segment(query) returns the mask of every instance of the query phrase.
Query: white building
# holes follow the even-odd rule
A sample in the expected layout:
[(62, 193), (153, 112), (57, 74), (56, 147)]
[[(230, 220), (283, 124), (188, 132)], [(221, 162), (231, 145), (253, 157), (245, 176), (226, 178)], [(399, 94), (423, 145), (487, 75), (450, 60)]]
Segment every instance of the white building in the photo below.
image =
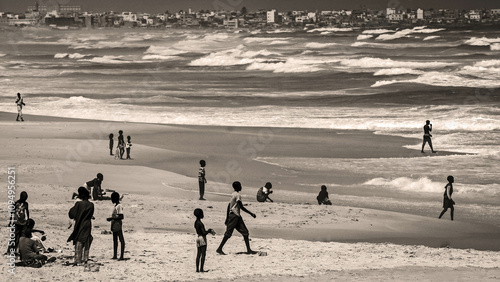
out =
[(276, 10), (274, 8), (273, 10), (267, 11), (267, 23), (275, 23), (277, 22), (278, 14)]
[(313, 20), (315, 23), (317, 19), (316, 17), (316, 13), (314, 12), (309, 12), (307, 15), (308, 18)]
[(424, 19), (424, 13), (423, 9), (419, 9), (421, 8), (417, 9), (417, 19), (422, 20)]
[(386, 16), (389, 21), (403, 21), (403, 14), (390, 14)]
[(387, 8), (386, 11), (386, 15), (388, 16), (392, 14), (396, 14), (396, 9), (394, 8)]
[(122, 12), (123, 21), (130, 22), (136, 22), (137, 20), (137, 14), (130, 12)]

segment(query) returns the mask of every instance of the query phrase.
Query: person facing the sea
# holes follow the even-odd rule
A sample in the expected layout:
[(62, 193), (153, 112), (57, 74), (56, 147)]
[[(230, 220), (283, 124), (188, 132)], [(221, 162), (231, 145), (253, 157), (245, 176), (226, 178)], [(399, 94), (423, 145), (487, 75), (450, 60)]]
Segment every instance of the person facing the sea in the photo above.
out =
[(112, 259), (117, 259), (118, 239), (119, 239), (121, 246), (120, 258), (117, 260), (124, 260), (125, 242), (123, 234), (122, 224), (122, 220), (124, 219), (122, 206), (120, 203), (120, 196), (118, 192), (113, 192), (111, 195), (111, 201), (115, 205), (113, 209), (111, 217), (107, 218), (107, 221), (111, 222), (111, 230), (113, 234), (113, 255)]
[(268, 182), (264, 186), (259, 189), (257, 193), (257, 197), (256, 197), (258, 202), (266, 202), (268, 199), (271, 203), (272, 202), (274, 201), (268, 196), (274, 191), (271, 191), (272, 187), (272, 183)]
[(223, 248), (228, 239), (232, 236), (234, 229), (236, 229), (244, 238), (247, 250), (246, 254), (254, 254), (258, 253), (254, 251), (250, 248), (249, 237), (249, 233), (247, 228), (241, 216), (241, 210), (242, 210), (249, 214), (254, 218), (256, 218), (256, 215), (248, 210), (243, 206), (240, 191), (242, 190), (242, 186), (240, 182), (236, 181), (232, 185), (234, 191), (231, 196), (231, 199), (229, 203), (227, 208), (226, 219), (225, 223), (227, 228), (222, 241), (216, 251), (218, 254), (225, 255)]
[(204, 197), (205, 185), (207, 182), (205, 175), (206, 175), (206, 171), (205, 168), (206, 164), (205, 160), (200, 160), (199, 165), (200, 163), (200, 167), (198, 171), (199, 194), (200, 194), (199, 200), (206, 200)]
[(454, 205), (455, 203), (453, 199), (452, 200), (453, 189), (454, 177), (450, 175), (450, 176), (447, 177), (448, 184), (445, 186), (445, 190), (443, 196), (443, 210), (439, 216), (439, 219), (445, 214), (449, 207), (450, 211), (451, 219), (453, 222), (454, 212)]
[(68, 214), (70, 219), (75, 219), (74, 229), (72, 233), (66, 241), (73, 241), (73, 245), (75, 245), (75, 253), (74, 264), (77, 265), (83, 263), (87, 263), (89, 256), (89, 251), (93, 238), (91, 234), (92, 226), (91, 220), (92, 220), (94, 212), (94, 204), (89, 201), (89, 193), (88, 189), (84, 187), (80, 187), (78, 190), (78, 197), (82, 200), (76, 202), (74, 206), (70, 210)]
[(122, 159), (123, 159), (123, 157), (125, 145), (123, 134), (123, 131), (121, 130), (119, 130), (118, 143), (119, 153), (120, 151), (119, 158)]
[(25, 104), (23, 101), (23, 98), (22, 98), (20, 93), (17, 93), (17, 99), (15, 103), (17, 104), (17, 107), (18, 113), (16, 121), (19, 121), (19, 118), (22, 121), (24, 121), (22, 111), (22, 107), (26, 105)]
[(127, 136), (126, 149), (127, 156), (126, 159), (131, 159), (130, 154), (131, 149), (132, 145), (131, 140), (131, 136)]
[(321, 186), (321, 190), (319, 193), (317, 197), (318, 204), (321, 205), (321, 204), (326, 205), (332, 205), (332, 203), (329, 199), (329, 195), (327, 191), (327, 187), (324, 185)]
[(432, 125), (429, 120), (426, 120), (426, 123), (423, 128), (424, 130), (423, 142), (422, 147), (421, 153), (424, 153), (424, 148), (426, 143), (428, 143), (430, 148), (431, 148), (432, 153), (437, 153), (433, 149), (431, 138), (432, 136), (430, 132), (432, 131)]
[(215, 235), (215, 233), (213, 229), (206, 230), (204, 225), (201, 220), (204, 216), (203, 210), (199, 208), (194, 210), (194, 214), (196, 218), (194, 225), (196, 232), (198, 236), (196, 240), (197, 249), (196, 264), (196, 272), (205, 272), (204, 267), (205, 260), (206, 256), (207, 244), (206, 235), (210, 234)]
[(109, 143), (110, 155), (113, 156), (113, 152), (112, 152), (113, 150), (114, 144), (114, 140), (113, 139), (114, 137), (113, 133), (110, 133), (109, 136)]

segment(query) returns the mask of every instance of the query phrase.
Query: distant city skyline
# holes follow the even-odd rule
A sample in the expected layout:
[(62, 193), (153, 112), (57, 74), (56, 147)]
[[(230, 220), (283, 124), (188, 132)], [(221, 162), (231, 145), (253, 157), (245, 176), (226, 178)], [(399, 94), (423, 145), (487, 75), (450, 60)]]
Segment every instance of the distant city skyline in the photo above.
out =
[[(446, 0), (333, 0), (310, 0), (308, 1), (298, 0), (198, 0), (90, 0), (57, 0), (60, 5), (81, 5), (82, 11), (97, 12), (114, 11), (118, 12), (127, 11), (136, 12), (159, 13), (167, 11), (174, 13), (180, 10), (186, 10), (191, 9), (192, 11), (207, 10), (218, 10), (222, 9), (231, 10), (239, 10), (245, 6), (247, 10), (268, 9), (277, 9), (278, 11), (309, 10), (309, 11), (320, 10), (357, 9), (363, 5), (370, 9), (384, 9), (390, 7), (397, 8), (402, 10), (410, 8), (415, 9), (420, 8), (427, 9), (431, 8), (438, 9), (485, 9), (500, 8), (500, 2), (497, 0), (456, 0), (452, 1)], [(19, 0), (15, 1), (5, 0), (0, 1), (0, 11), (7, 12), (16, 12), (18, 13), (26, 11), (27, 7), (35, 4), (35, 0)], [(54, 4), (55, 0), (39, 0), (39, 5)]]

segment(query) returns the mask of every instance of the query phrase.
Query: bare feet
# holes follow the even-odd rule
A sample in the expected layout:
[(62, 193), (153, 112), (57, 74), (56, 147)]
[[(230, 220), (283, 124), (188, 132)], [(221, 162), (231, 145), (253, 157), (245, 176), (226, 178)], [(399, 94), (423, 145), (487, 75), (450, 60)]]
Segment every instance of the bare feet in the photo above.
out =
[(220, 255), (226, 255), (223, 251), (218, 249), (218, 250), (215, 251)]

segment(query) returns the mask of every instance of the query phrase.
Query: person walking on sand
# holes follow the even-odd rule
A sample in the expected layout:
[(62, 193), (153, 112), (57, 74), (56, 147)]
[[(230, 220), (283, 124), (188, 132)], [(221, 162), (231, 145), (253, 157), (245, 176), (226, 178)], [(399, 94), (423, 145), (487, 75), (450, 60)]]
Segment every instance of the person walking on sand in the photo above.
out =
[(439, 216), (439, 220), (445, 214), (449, 207), (450, 211), (451, 219), (453, 222), (454, 212), (454, 207), (455, 203), (453, 199), (452, 200), (453, 189), (454, 177), (450, 175), (450, 176), (447, 177), (448, 184), (445, 186), (445, 190), (443, 196), (443, 210)]
[(16, 121), (19, 121), (19, 118), (22, 121), (24, 121), (22, 111), (23, 106), (27, 106), (26, 105), (23, 101), (23, 98), (22, 98), (20, 93), (17, 93), (17, 99), (15, 103), (17, 104), (17, 107), (18, 113)]
[(327, 191), (327, 187), (324, 185), (321, 186), (321, 190), (319, 193), (317, 197), (318, 204), (321, 205), (321, 204), (326, 205), (332, 205), (332, 203), (329, 199), (329, 195)]
[(433, 149), (431, 138), (432, 136), (430, 132), (432, 131), (432, 125), (429, 120), (426, 120), (426, 123), (423, 128), (424, 130), (423, 142), (422, 147), (421, 153), (424, 153), (424, 148), (426, 143), (428, 143), (432, 153), (437, 153)]
[(207, 200), (204, 198), (205, 184), (207, 183), (206, 176), (205, 178), (206, 173), (205, 168), (206, 164), (205, 160), (200, 160), (200, 167), (198, 172), (199, 188), (199, 193), (200, 195), (199, 200)]
[(241, 182), (235, 181), (232, 185), (234, 191), (231, 196), (231, 199), (229, 203), (227, 208), (226, 221), (225, 223), (227, 227), (223, 239), (218, 248), (216, 252), (221, 255), (225, 255), (223, 248), (228, 239), (232, 236), (234, 229), (236, 229), (244, 238), (247, 250), (246, 254), (254, 254), (258, 253), (250, 248), (249, 237), (249, 233), (247, 228), (241, 216), (241, 210), (249, 214), (254, 218), (256, 218), (256, 215), (248, 210), (243, 206), (240, 192), (242, 189)]
[(92, 234), (91, 236), (92, 225), (91, 221), (94, 213), (94, 204), (89, 201), (89, 191), (84, 187), (80, 187), (78, 190), (78, 197), (82, 200), (76, 202), (74, 206), (70, 210), (68, 214), (70, 219), (75, 219), (74, 229), (67, 241), (73, 241), (73, 245), (75, 245), (75, 253), (74, 264), (78, 265), (83, 263), (86, 264), (89, 258), (89, 252), (93, 239)]
[(115, 204), (110, 218), (106, 220), (111, 222), (111, 230), (113, 234), (113, 259), (117, 259), (118, 239), (119, 239), (121, 246), (120, 258), (117, 260), (124, 260), (125, 242), (123, 234), (122, 225), (122, 220), (124, 219), (122, 206), (120, 203), (120, 196), (118, 192), (113, 192), (111, 195), (111, 200), (113, 204)]
[(123, 131), (121, 130), (119, 130), (118, 143), (119, 153), (120, 151), (119, 158), (122, 159), (123, 159), (123, 157), (125, 145), (123, 134)]
[(207, 244), (206, 235), (210, 234), (215, 235), (215, 233), (213, 229), (206, 230), (204, 225), (201, 220), (204, 216), (203, 210), (199, 208), (194, 210), (194, 214), (196, 218), (195, 224), (194, 225), (196, 232), (198, 236), (196, 240), (197, 249), (196, 264), (196, 272), (205, 272), (204, 267), (205, 260), (206, 256)]
[(132, 145), (131, 140), (131, 136), (127, 136), (126, 148), (126, 152), (127, 154), (126, 159), (131, 159), (130, 154), (131, 149)]
[(114, 140), (113, 141), (114, 136), (113, 133), (110, 133), (109, 136), (109, 143), (110, 155), (113, 156)]
[(258, 202), (266, 202), (268, 199), (271, 203), (272, 202), (274, 201), (268, 196), (274, 191), (271, 191), (272, 187), (272, 183), (268, 182), (264, 186), (259, 189), (257, 193), (257, 197), (256, 197)]

